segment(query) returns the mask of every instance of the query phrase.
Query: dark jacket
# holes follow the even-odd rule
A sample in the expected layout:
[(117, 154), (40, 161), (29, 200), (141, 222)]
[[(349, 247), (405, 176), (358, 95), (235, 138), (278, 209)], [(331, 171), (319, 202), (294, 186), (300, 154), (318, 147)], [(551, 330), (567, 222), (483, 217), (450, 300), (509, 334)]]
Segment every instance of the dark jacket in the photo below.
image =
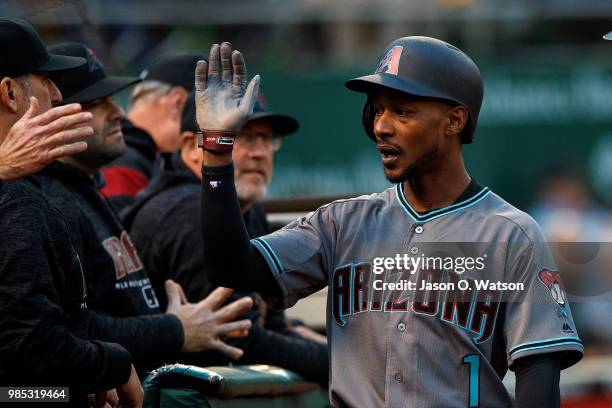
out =
[[(171, 278), (182, 285), (189, 301), (197, 301), (207, 296), (215, 287), (208, 281), (206, 272), (203, 267), (200, 219), (200, 180), (184, 165), (178, 152), (165, 157), (158, 180), (154, 182), (139, 196), (135, 205), (127, 212), (125, 223), (148, 271), (154, 288), (161, 287), (166, 279)], [(244, 349), (244, 356), (238, 363), (249, 364), (258, 363), (275, 365), (292, 370), (312, 380), (327, 384), (329, 363), (326, 346), (305, 339), (292, 333), (285, 323), (283, 313), (265, 309), (263, 303), (256, 300), (256, 306), (247, 316), (255, 323), (247, 337), (236, 342), (236, 346)], [(253, 238), (268, 233), (269, 229), (262, 207), (255, 205), (243, 216), (248, 230)], [(160, 295), (160, 303), (164, 305), (165, 299)], [(246, 294), (234, 294), (235, 299)], [(258, 299), (258, 294), (249, 294)]]
[(134, 203), (136, 195), (146, 187), (153, 176), (157, 157), (155, 144), (151, 136), (144, 130), (135, 126), (129, 120), (122, 120), (122, 129), (126, 146), (126, 153), (100, 170), (106, 183), (101, 189), (102, 194), (106, 197), (117, 214)]
[(131, 359), (129, 353), (122, 347), (116, 344), (83, 340), (87, 337), (87, 296), (80, 259), (63, 216), (43, 195), (37, 182), (33, 178), (4, 184), (0, 188), (0, 229), (2, 236), (0, 253), (0, 385), (53, 385), (70, 386), (70, 400), (77, 406), (87, 392), (105, 388), (113, 388), (126, 382), (130, 375)]
[(87, 284), (89, 306), (97, 312), (90, 314), (88, 336), (118, 342), (129, 350), (139, 368), (153, 368), (160, 360), (179, 352), (183, 342), (182, 326), (174, 315), (160, 314), (159, 303), (146, 272), (129, 236), (108, 204), (100, 195), (95, 180), (76, 168), (56, 161), (44, 169), (36, 178), (50, 201), (61, 211), (68, 222), (70, 237), (80, 255)]

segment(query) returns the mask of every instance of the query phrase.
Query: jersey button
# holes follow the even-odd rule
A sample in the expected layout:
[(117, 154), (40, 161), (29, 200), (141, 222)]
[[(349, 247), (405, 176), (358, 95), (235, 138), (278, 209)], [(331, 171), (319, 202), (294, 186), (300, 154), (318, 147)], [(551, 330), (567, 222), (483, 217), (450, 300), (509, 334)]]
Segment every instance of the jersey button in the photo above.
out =
[(416, 255), (418, 252), (418, 248), (415, 246), (413, 246), (410, 250), (411, 254)]
[(399, 372), (394, 375), (394, 379), (399, 383), (402, 383), (403, 381), (403, 375)]
[(401, 332), (403, 332), (406, 330), (406, 326), (405, 323), (401, 322), (397, 325), (397, 329)]
[(423, 231), (424, 230), (422, 226), (420, 225), (418, 225), (415, 229), (415, 231), (417, 234), (421, 234)]

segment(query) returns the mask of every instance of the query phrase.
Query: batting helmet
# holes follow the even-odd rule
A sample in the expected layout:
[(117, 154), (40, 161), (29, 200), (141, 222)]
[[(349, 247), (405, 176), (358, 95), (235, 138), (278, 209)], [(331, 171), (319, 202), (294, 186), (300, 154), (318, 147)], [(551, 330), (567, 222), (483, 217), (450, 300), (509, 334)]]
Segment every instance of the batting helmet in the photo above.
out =
[(350, 90), (369, 94), (363, 112), (363, 123), (368, 136), (374, 140), (373, 125), (373, 113), (370, 101), (372, 91), (379, 87), (389, 88), (417, 96), (441, 99), (463, 106), (469, 114), (468, 122), (461, 136), (464, 144), (472, 143), (483, 98), (484, 88), (481, 75), (475, 63), (463, 52), (454, 46), (437, 39), (419, 36), (400, 38), (390, 43), (382, 54), (374, 74), (347, 80), (345, 84)]

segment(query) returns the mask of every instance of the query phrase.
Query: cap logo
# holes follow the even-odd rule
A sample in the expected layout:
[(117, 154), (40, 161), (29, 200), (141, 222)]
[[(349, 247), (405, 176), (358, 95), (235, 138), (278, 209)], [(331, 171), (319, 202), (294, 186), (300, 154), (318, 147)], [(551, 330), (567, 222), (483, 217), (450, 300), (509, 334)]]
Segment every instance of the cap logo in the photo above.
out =
[(95, 54), (91, 48), (87, 48), (87, 56), (89, 72), (93, 72), (97, 70), (102, 69), (102, 65)]
[(393, 46), (381, 60), (375, 73), (385, 73), (390, 74), (397, 75), (400, 61), (403, 49), (403, 46)]

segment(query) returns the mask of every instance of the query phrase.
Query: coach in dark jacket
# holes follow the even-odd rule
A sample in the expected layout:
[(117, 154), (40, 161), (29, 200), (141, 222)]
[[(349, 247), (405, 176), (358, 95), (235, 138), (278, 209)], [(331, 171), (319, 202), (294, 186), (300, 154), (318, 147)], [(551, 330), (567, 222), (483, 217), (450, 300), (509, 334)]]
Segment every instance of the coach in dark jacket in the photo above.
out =
[[(154, 288), (160, 287), (166, 279), (174, 279), (182, 285), (189, 301), (198, 301), (215, 288), (207, 279), (200, 248), (202, 243), (199, 212), (201, 152), (195, 145), (195, 108), (192, 94), (183, 113), (183, 149), (165, 157), (159, 180), (149, 186), (127, 213), (125, 223), (149, 273)], [(238, 190), (242, 198), (241, 204), (246, 225), (251, 236), (256, 237), (270, 232), (263, 209), (255, 202), (263, 197), (271, 176), (273, 155), (280, 146), (280, 136), (295, 132), (298, 126), (297, 121), (290, 117), (265, 111), (261, 98), (252, 117), (237, 138), (234, 150)], [(275, 365), (292, 370), (308, 378), (325, 384), (328, 380), (328, 361), (327, 348), (324, 341), (316, 341), (302, 337), (287, 326), (283, 313), (267, 310), (257, 294), (252, 294), (259, 306), (248, 315), (254, 323), (249, 335), (238, 343), (245, 353), (239, 364), (259, 363)], [(160, 296), (162, 305), (166, 301)]]
[[(217, 306), (212, 302), (195, 305), (178, 305), (166, 314), (161, 313), (158, 300), (146, 272), (129, 236), (114, 212), (100, 194), (98, 189), (103, 183), (98, 171), (101, 166), (121, 154), (125, 147), (119, 123), (124, 114), (110, 95), (136, 82), (137, 78), (107, 76), (92, 50), (80, 43), (64, 43), (49, 48), (64, 55), (81, 55), (88, 59), (88, 67), (57, 79), (59, 87), (65, 92), (67, 101), (79, 101), (93, 116), (94, 134), (87, 139), (88, 147), (85, 152), (65, 158), (46, 167), (36, 178), (49, 199), (66, 217), (70, 234), (82, 262), (91, 308), (97, 312), (90, 314), (87, 336), (115, 341), (128, 349), (141, 371), (155, 367), (165, 360), (176, 361), (179, 351), (194, 352), (215, 348), (227, 351), (227, 346), (217, 339), (219, 332), (232, 332), (236, 327), (219, 326), (212, 312)], [(232, 318), (251, 306), (252, 300), (246, 299), (228, 307)], [(234, 323), (243, 329), (250, 327), (250, 321)], [(235, 359), (242, 354), (241, 350), (230, 349)]]
[[(30, 177), (22, 180), (0, 184), (0, 229), (2, 236), (0, 249), (0, 386), (69, 386), (70, 401), (73, 406), (84, 406), (87, 393), (117, 388), (125, 405), (142, 400), (142, 390), (131, 364), (130, 354), (122, 347), (116, 344), (86, 340), (87, 296), (80, 259), (67, 230), (67, 224), (61, 213), (42, 194), (39, 184)], [(24, 21), (0, 19), (0, 46), (3, 50), (0, 61), (0, 143), (4, 142), (10, 129), (18, 122), (26, 129), (48, 138), (54, 136), (43, 129), (51, 127), (85, 137), (91, 130), (90, 124), (91, 116), (85, 115), (77, 105), (51, 108), (62, 100), (62, 95), (48, 74), (82, 66), (86, 63), (85, 59), (49, 55), (35, 30)]]

